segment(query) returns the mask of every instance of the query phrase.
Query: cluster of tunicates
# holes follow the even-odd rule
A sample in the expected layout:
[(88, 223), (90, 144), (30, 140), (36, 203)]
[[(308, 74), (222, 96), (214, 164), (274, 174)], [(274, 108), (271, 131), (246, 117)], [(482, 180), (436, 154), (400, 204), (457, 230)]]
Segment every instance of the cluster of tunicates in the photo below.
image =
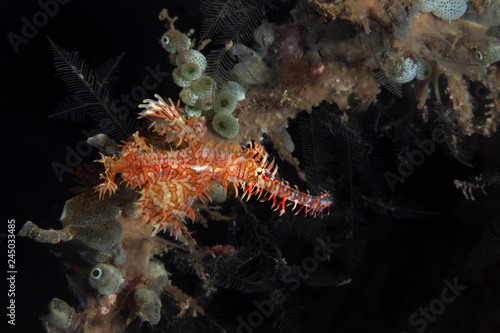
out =
[(213, 119), (212, 124), (215, 131), (225, 138), (233, 138), (239, 133), (239, 126), (238, 119), (231, 114), (235, 110), (237, 103), (245, 98), (245, 93), (243, 88), (239, 83), (232, 81), (226, 81), (221, 87), (219, 92), (215, 97), (214, 110), (216, 114)]
[(175, 61), (176, 67), (173, 72), (173, 78), (175, 83), (179, 86), (183, 88), (179, 95), (181, 100), (186, 106), (186, 111), (189, 116), (200, 116), (202, 111), (210, 110), (213, 106), (213, 98), (214, 82), (210, 77), (203, 75), (207, 65), (206, 57), (200, 52), (192, 49), (188, 49), (181, 52), (176, 56)]
[(135, 193), (128, 189), (122, 189), (114, 196), (105, 200), (101, 200), (94, 194), (84, 193), (66, 201), (60, 220), (64, 228), (57, 230), (52, 229), (46, 230), (40, 228), (30, 221), (23, 226), (19, 234), (43, 243), (58, 243), (71, 241), (82, 259), (92, 264), (106, 262), (112, 259), (115, 264), (123, 264), (128, 255), (121, 245), (123, 229), (121, 224), (116, 220), (125, 211), (131, 212), (129, 201), (135, 197)]
[(146, 286), (136, 289), (134, 293), (134, 300), (136, 304), (138, 316), (144, 321), (146, 321), (153, 325), (157, 325), (161, 318), (161, 300), (160, 296), (164, 286), (168, 283), (168, 275), (163, 265), (157, 262), (153, 261), (149, 263), (149, 271), (157, 273), (157, 276), (150, 281)]
[(216, 114), (213, 119), (212, 124), (215, 131), (222, 136), (226, 138), (234, 138), (239, 132), (239, 126), (238, 119), (231, 114), (236, 108), (237, 103), (245, 98), (245, 93), (243, 87), (238, 83), (233, 81), (229, 81), (223, 84), (218, 92), (214, 80), (205, 74), (207, 63), (206, 57), (199, 51), (189, 48), (189, 37), (181, 37), (182, 33), (174, 29), (171, 29), (163, 35), (162, 40), (163, 47), (170, 53), (175, 55), (175, 65), (177, 66), (173, 71), (173, 80), (178, 86), (183, 88), (179, 95), (180, 99), (186, 106), (185, 111), (189, 117), (194, 117), (201, 116), (203, 111), (214, 110)]
[(456, 20), (463, 16), (467, 9), (467, 0), (420, 0), (421, 12), (432, 12), (436, 16), (448, 21)]
[(115, 195), (104, 200), (101, 200), (95, 195), (82, 194), (71, 199), (66, 202), (60, 219), (64, 228), (71, 228), (75, 229), (73, 240), (75, 244), (80, 250), (78, 251), (83, 259), (92, 264), (106, 262), (112, 258), (115, 264), (122, 264), (125, 262), (127, 255), (121, 244), (123, 231), (123, 227), (116, 219), (122, 215), (131, 215), (135, 213), (135, 206), (133, 202), (136, 198), (136, 193), (129, 189), (124, 188), (117, 191)]
[[(149, 260), (145, 268), (134, 272), (130, 272), (131, 265), (127, 264), (127, 252), (122, 247), (124, 236), (124, 229), (120, 221), (125, 217), (124, 211), (130, 211), (129, 202), (137, 199), (132, 190), (120, 188), (114, 195), (101, 200), (93, 193), (85, 193), (68, 200), (65, 205), (60, 219), (64, 228), (57, 230), (52, 229), (46, 230), (40, 228), (31, 222), (27, 222), (20, 231), (20, 235), (28, 237), (40, 242), (56, 244), (62, 242), (71, 242), (80, 257), (93, 266), (90, 270), (87, 280), (89, 285), (96, 290), (97, 298), (104, 297), (123, 297), (125, 288), (134, 292), (132, 297), (135, 301), (136, 315), (155, 326), (161, 319), (161, 294), (164, 287), (168, 282), (168, 276), (164, 267), (159, 261)], [(77, 319), (86, 316), (85, 311), (77, 313), (74, 309), (62, 300), (54, 298), (49, 305), (49, 313), (41, 320), (47, 332), (73, 332), (79, 329)], [(142, 278), (137, 285), (126, 278), (137, 274)], [(130, 259), (133, 263), (137, 258)]]

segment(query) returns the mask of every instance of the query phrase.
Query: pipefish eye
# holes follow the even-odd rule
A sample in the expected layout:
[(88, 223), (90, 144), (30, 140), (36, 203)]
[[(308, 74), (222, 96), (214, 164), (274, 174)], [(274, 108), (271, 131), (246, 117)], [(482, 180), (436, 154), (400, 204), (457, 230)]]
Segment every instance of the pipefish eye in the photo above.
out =
[(166, 36), (162, 36), (161, 41), (162, 43), (166, 45), (169, 44), (169, 38)]
[(476, 50), (475, 55), (478, 60), (483, 60), (484, 58), (484, 56), (482, 52), (478, 50)]
[(102, 275), (102, 270), (99, 268), (94, 268), (91, 273), (91, 277), (96, 280), (98, 280)]

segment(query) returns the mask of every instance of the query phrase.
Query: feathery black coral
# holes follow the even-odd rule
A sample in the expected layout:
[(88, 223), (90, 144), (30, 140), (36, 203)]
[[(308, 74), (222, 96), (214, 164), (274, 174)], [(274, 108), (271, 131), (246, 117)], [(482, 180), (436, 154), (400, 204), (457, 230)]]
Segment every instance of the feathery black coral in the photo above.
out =
[[(266, 16), (266, 10), (274, 7), (272, 0), (205, 0), (200, 3), (200, 8), (203, 18), (203, 23), (200, 33), (200, 41), (214, 39), (216, 44), (225, 44), (229, 42), (238, 43), (246, 43), (254, 38), (254, 31), (262, 22)], [(230, 72), (237, 60), (232, 54), (229, 48), (223, 47), (224, 48), (214, 49), (207, 58), (208, 62), (207, 72), (214, 80), (220, 84), (226, 81), (229, 77)]]
[(87, 115), (98, 125), (102, 120), (106, 121), (106, 126), (101, 126), (107, 134), (114, 139), (125, 138), (129, 136), (133, 129), (131, 123), (127, 124), (123, 116), (118, 114), (111, 101), (110, 90), (112, 84), (116, 79), (114, 74), (118, 68), (121, 60), (125, 54), (122, 54), (109, 60), (95, 69), (88, 66), (78, 53), (66, 50), (55, 43), (49, 38), (49, 40), (53, 53), (56, 71), (59, 73), (70, 95), (66, 98), (50, 116), (67, 119), (71, 119), (74, 121), (82, 121)]
[(265, 16), (266, 8), (274, 6), (270, 0), (206, 0), (201, 2), (200, 9), (204, 17), (204, 22), (200, 33), (202, 41), (217, 36), (216, 40), (219, 41), (231, 40), (235, 42), (242, 43), (253, 38), (253, 32), (261, 23)]
[(373, 66), (372, 73), (379, 83), (381, 84), (393, 94), (400, 98), (403, 98), (401, 84), (391, 79), (386, 69), (382, 63), (379, 54), (382, 47), (377, 45), (382, 43), (382, 41), (376, 39), (382, 37), (375, 34), (369, 36), (364, 33), (360, 34), (363, 47), (366, 55), (373, 58)]
[(483, 234), (469, 255), (466, 264), (467, 268), (485, 268), (497, 263), (500, 258), (500, 224), (499, 219), (495, 218), (491, 223), (487, 229)]
[(350, 113), (346, 116), (335, 104), (323, 102), (320, 106), (313, 109), (311, 114), (305, 112), (297, 115), (297, 125), (303, 156), (303, 168), (314, 191), (330, 191), (336, 199), (336, 204), (332, 214), (337, 223), (336, 232), (342, 245), (339, 249), (341, 260), (351, 269), (356, 267), (363, 255), (367, 237), (369, 223), (373, 218), (373, 213), (384, 216), (407, 219), (427, 218), (435, 214), (424, 209), (412, 201), (394, 193), (389, 192), (383, 176), (385, 170), (381, 152), (380, 138), (373, 125), (377, 116), (377, 108), (371, 108), (363, 113)]
[(471, 200), (475, 200), (474, 191), (480, 190), (482, 193), (487, 194), (485, 188), (489, 186), (496, 185), (500, 185), (500, 169), (487, 169), (486, 171), (477, 176), (472, 180), (468, 181), (464, 181), (456, 179), (454, 183), (457, 189), (461, 189), (466, 199)]

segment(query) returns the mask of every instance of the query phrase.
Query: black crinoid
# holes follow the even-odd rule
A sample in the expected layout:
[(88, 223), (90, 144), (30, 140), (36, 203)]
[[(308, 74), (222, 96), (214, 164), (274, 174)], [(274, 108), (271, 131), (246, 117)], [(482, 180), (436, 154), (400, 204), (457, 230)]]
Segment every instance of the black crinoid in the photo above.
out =
[(340, 245), (338, 254), (341, 261), (350, 272), (358, 265), (363, 255), (370, 228), (373, 227), (373, 222), (384, 217), (400, 219), (420, 219), (435, 216), (434, 212), (425, 208), (412, 198), (395, 191), (395, 184), (390, 175), (401, 178), (397, 173), (397, 161), (406, 160), (400, 157), (424, 135), (411, 127), (401, 128), (398, 124), (405, 120), (397, 118), (390, 112), (409, 104), (398, 98), (394, 98), (390, 91), (383, 91), (380, 96), (387, 95), (389, 100), (385, 106), (381, 103), (375, 103), (363, 112), (344, 113), (333, 103), (324, 102), (310, 112), (303, 112), (294, 120), (299, 146), (297, 153), (301, 161), (301, 167), (305, 170), (309, 187), (317, 191), (327, 191), (333, 194), (335, 201), (330, 218), (333, 224), (332, 235)]
[(95, 68), (88, 65), (77, 52), (64, 49), (49, 38), (50, 44), (53, 52), (55, 67), (57, 72), (63, 81), (68, 92), (67, 97), (50, 116), (81, 122), (88, 116), (99, 128), (101, 132), (116, 140), (125, 139), (132, 133), (136, 125), (134, 118), (120, 111), (113, 99), (112, 89), (117, 80), (116, 72), (124, 55), (123, 53), (107, 61)]

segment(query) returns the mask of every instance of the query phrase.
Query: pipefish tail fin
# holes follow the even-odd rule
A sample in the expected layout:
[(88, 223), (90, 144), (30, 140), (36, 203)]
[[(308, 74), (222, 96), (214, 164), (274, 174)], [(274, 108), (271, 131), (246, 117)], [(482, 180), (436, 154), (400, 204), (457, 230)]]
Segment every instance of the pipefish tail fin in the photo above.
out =
[(49, 117), (68, 119), (78, 122), (82, 121), (88, 116), (94, 123), (100, 123), (104, 120), (108, 124), (104, 130), (107, 135), (115, 139), (123, 139), (128, 137), (133, 130), (134, 125), (131, 118), (128, 122), (122, 115), (118, 113), (116, 107), (112, 101), (110, 92), (113, 84), (117, 79), (115, 73), (119, 67), (124, 54), (123, 53), (111, 59), (99, 66), (95, 68), (90, 67), (80, 56), (77, 51), (69, 51), (58, 45), (48, 37), (48, 39), (53, 53), (55, 68), (65, 85), (69, 94), (64, 100)]

